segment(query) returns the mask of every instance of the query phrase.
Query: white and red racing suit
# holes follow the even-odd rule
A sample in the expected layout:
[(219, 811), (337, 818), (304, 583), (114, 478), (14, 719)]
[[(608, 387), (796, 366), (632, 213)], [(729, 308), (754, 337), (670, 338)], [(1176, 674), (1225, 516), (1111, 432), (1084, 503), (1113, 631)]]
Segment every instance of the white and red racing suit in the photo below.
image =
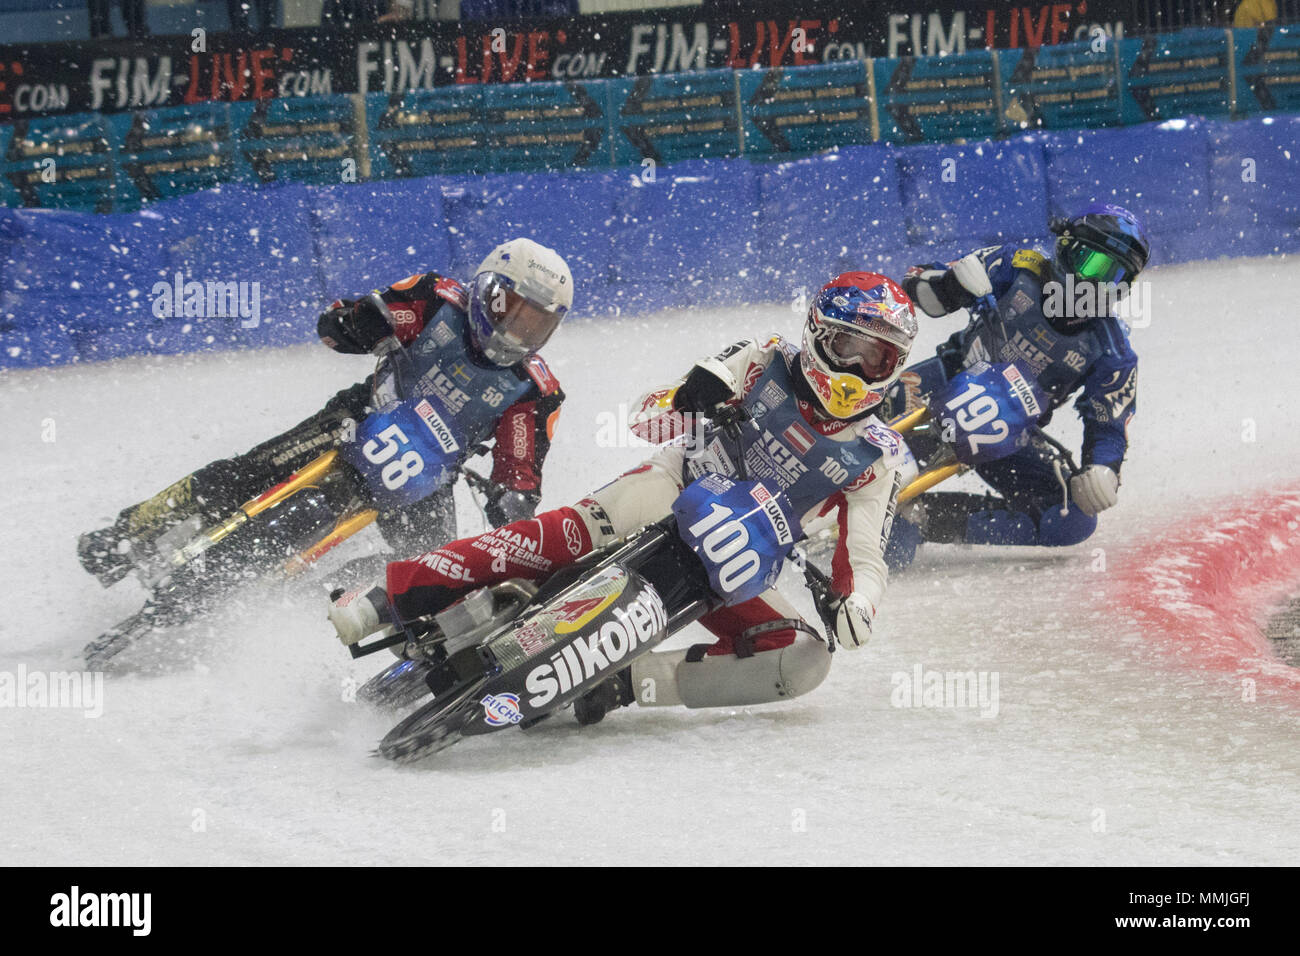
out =
[[(571, 507), (562, 507), (431, 551), (414, 560), (390, 563), (386, 588), (397, 614), (407, 620), (446, 607), (462, 592), (513, 577), (541, 580), (587, 553), (668, 515), (689, 477), (686, 442), (675, 442)], [(717, 639), (713, 644), (646, 655), (632, 665), (632, 680), (640, 704), (684, 704), (690, 707), (747, 705), (795, 697), (816, 687), (829, 672), (830, 649), (775, 588), (756, 598), (706, 614), (700, 621)], [(884, 593), (888, 575), (883, 556), (893, 512), (898, 468), (904, 461), (903, 443), (872, 416), (853, 422), (819, 420), (809, 397), (797, 401), (805, 426), (838, 443), (865, 442), (881, 451), (872, 465), (841, 489), (808, 507), (802, 517), (805, 524), (837, 512), (840, 535), (832, 563), (832, 586), (836, 596), (858, 595), (876, 609)], [(739, 384), (732, 400), (744, 400), (773, 362), (786, 362), (797, 377), (798, 352), (776, 335), (764, 343), (739, 342), (718, 356)], [(690, 419), (668, 409), (677, 384), (647, 394), (634, 418), (655, 423), (659, 439), (678, 437)], [(655, 408), (668, 413), (654, 417)]]

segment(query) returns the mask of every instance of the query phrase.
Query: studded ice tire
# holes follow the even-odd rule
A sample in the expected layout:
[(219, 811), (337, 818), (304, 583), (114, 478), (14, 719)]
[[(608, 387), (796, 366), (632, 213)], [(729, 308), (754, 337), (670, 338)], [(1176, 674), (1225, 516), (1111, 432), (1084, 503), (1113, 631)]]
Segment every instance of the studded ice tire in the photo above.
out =
[(357, 700), (372, 706), (395, 709), (408, 707), (429, 694), (426, 678), (432, 667), (425, 661), (401, 660), (395, 662), (362, 685), (357, 692)]
[(413, 762), (445, 749), (459, 741), (464, 725), (477, 709), (475, 705), (487, 679), (481, 678), (450, 694), (424, 705), (395, 726), (380, 742), (377, 753), (387, 759), (402, 763)]

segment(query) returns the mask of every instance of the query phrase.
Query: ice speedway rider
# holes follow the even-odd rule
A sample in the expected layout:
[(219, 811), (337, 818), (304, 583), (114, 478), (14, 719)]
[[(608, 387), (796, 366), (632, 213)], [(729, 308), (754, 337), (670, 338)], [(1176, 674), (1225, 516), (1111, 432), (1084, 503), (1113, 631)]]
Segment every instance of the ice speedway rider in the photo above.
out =
[[(422, 335), (419, 348), (434, 350), (428, 376), (467, 434), (494, 435), (492, 482), (486, 513), (495, 526), (533, 514), (540, 495), (541, 473), (564, 394), (537, 350), (546, 343), (573, 304), (573, 280), (567, 264), (557, 252), (524, 237), (501, 244), (480, 264), (469, 288), (434, 271), (410, 276), (378, 292), (388, 313), (371, 297), (335, 300), (318, 319), (318, 335), (324, 344), (341, 353), (381, 355)], [(236, 457), (211, 462), (145, 501), (123, 510), (112, 526), (82, 536), (77, 547), (81, 564), (107, 588), (159, 549), (159, 539), (178, 526), (192, 531), (223, 517), (338, 443), (349, 421), (358, 422), (368, 413), (373, 376), (336, 394), (320, 411), (282, 434)], [(402, 554), (412, 554), (457, 534), (451, 482), (438, 492), (405, 509), (380, 514), (376, 521), (388, 545)], [(459, 386), (491, 379), (492, 386), (472, 395)]]
[[(740, 341), (716, 356), (700, 360), (678, 384), (648, 393), (635, 416), (644, 437), (679, 436), (648, 460), (570, 507), (559, 508), (388, 566), (386, 586), (344, 596), (330, 608), (330, 617), (343, 643), (352, 644), (397, 618), (406, 621), (442, 610), (470, 590), (512, 577), (542, 580), (587, 553), (667, 516), (684, 485), (704, 473), (737, 474), (722, 439), (687, 441), (696, 416), (708, 417), (724, 405), (742, 401), (757, 426), (744, 452), (749, 477), (777, 485), (789, 495), (797, 515), (824, 516), (836, 511), (841, 534), (832, 565), (836, 638), (846, 649), (865, 645), (888, 580), (883, 553), (889, 533), (904, 447), (899, 435), (882, 425), (872, 413), (902, 369), (917, 331), (914, 304), (895, 282), (872, 272), (842, 274), (822, 288), (810, 307), (800, 349), (776, 335), (766, 342)], [(643, 656), (574, 703), (579, 723), (590, 724), (639, 697), (641, 705), (734, 706), (771, 702), (804, 694), (819, 685), (830, 669), (830, 648), (774, 588), (758, 597), (705, 615), (700, 621), (717, 639), (715, 643)], [(653, 686), (653, 698), (632, 691)]]
[[(936, 263), (909, 269), (901, 285), (926, 313), (937, 318), (974, 305), (981, 299), (996, 307), (996, 319), (973, 313), (970, 323), (940, 346), (937, 355), (906, 370), (888, 394), (881, 416), (892, 419), (975, 361), (1018, 361), (1033, 371), (1049, 402), (1038, 422), (1042, 425), (1078, 390), (1075, 408), (1083, 422), (1081, 472), (1068, 479), (1068, 506), (1053, 461), (1056, 451), (1037, 437), (1012, 456), (977, 467), (977, 474), (1002, 496), (931, 491), (900, 511), (889, 550), (890, 566), (909, 564), (919, 541), (1061, 546), (1078, 543), (1094, 533), (1098, 514), (1116, 504), (1121, 466), (1127, 451), (1127, 426), (1135, 411), (1137, 362), (1125, 325), (1111, 312), (1149, 260), (1150, 246), (1144, 229), (1134, 214), (1118, 206), (1096, 203), (1071, 218), (1054, 220), (1050, 228), (1056, 236), (1054, 257), (1012, 244), (980, 249), (951, 264)], [(926, 454), (921, 442), (909, 435), (909, 443), (920, 458)]]

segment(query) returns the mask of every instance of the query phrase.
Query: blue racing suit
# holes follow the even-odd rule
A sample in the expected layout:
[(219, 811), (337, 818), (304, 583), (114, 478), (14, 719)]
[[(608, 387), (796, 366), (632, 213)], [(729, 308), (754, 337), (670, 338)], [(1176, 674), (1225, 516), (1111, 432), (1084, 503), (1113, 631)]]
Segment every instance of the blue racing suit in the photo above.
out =
[[(1033, 370), (1049, 404), (1038, 424), (1046, 424), (1053, 412), (1077, 393), (1074, 405), (1084, 424), (1081, 465), (1104, 465), (1119, 474), (1127, 449), (1127, 427), (1136, 407), (1137, 359), (1122, 321), (1110, 315), (1083, 320), (1051, 318), (1062, 310), (1044, 308), (1051, 295), (1059, 293), (1061, 280), (1051, 261), (1038, 251), (1009, 244), (978, 250), (998, 305), (996, 318), (976, 317), (939, 347), (937, 355), (906, 370), (888, 395), (887, 416), (909, 410), (962, 369), (978, 361), (1019, 361)], [(1052, 465), (1052, 448), (1036, 439), (1011, 456), (977, 467), (977, 473), (1006, 499), (1005, 506), (967, 511), (949, 520), (964, 524), (941, 538), (976, 543), (1066, 545), (1085, 540), (1095, 529), (1097, 519), (1072, 506), (1062, 515), (1063, 492)], [(911, 268), (902, 286), (927, 313), (936, 317), (973, 305), (975, 297), (959, 285), (946, 263)], [(916, 534), (916, 529), (899, 528), (896, 522), (896, 535)]]

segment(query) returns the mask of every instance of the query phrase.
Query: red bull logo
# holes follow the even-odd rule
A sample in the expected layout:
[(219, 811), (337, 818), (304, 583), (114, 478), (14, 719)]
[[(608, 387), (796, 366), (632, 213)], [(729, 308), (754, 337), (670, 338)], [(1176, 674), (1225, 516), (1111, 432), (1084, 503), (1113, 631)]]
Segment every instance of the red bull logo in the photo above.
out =
[(855, 375), (843, 373), (833, 378), (806, 360), (803, 367), (807, 380), (830, 413), (839, 418), (846, 418), (871, 408), (882, 400), (881, 393), (867, 389), (865, 383)]

